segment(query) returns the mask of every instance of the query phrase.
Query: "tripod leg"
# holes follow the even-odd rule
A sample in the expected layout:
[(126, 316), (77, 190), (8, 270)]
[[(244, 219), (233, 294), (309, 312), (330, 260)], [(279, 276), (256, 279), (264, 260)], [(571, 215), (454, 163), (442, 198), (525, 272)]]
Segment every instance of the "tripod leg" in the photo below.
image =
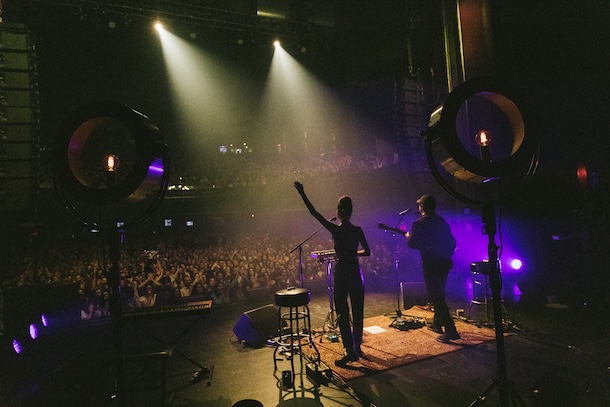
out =
[(479, 405), (485, 402), (487, 398), (487, 395), (496, 387), (498, 387), (498, 379), (495, 379), (477, 398), (474, 402), (469, 405), (469, 407), (474, 407)]
[(509, 399), (516, 405), (520, 407), (526, 407), (526, 405), (523, 400), (519, 395), (514, 388), (513, 383), (506, 379), (505, 388), (506, 386), (505, 390), (506, 392), (507, 390)]

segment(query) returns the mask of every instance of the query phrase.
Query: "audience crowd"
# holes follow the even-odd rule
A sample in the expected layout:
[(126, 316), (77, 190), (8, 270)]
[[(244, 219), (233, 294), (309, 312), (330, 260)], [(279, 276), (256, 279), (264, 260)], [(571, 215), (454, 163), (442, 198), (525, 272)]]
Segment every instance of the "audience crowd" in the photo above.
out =
[[(210, 298), (216, 305), (243, 300), (250, 296), (298, 285), (301, 281), (327, 280), (327, 265), (310, 257), (311, 251), (332, 249), (332, 242), (327, 238), (316, 237), (303, 245), (303, 264), (298, 260), (298, 251), (291, 253), (293, 246), (303, 236), (278, 236), (272, 231), (258, 230), (236, 236), (224, 235), (223, 230), (207, 230), (203, 236), (194, 234), (137, 239), (121, 248), (120, 275), (120, 295), (123, 308), (126, 312), (143, 308), (170, 305)], [(264, 158), (249, 152), (237, 154), (233, 152), (208, 154), (199, 158), (176, 152), (172, 156), (171, 185), (205, 189), (228, 188), (263, 185), (269, 182), (291, 183), (296, 179), (309, 179), (343, 171), (357, 172), (380, 169), (398, 164), (394, 154), (379, 155), (368, 153), (364, 157), (356, 158), (349, 154), (325, 153), (300, 155), (298, 160), (280, 153), (276, 156)], [(33, 285), (59, 285), (74, 284), (78, 287), (81, 303), (81, 319), (92, 319), (109, 316), (109, 277), (111, 265), (99, 236), (37, 238), (13, 256), (16, 260), (2, 281), (2, 289)], [(393, 253), (383, 245), (376, 245), (372, 256), (361, 260), (364, 275), (373, 276), (381, 272), (392, 270)]]
[[(120, 275), (120, 294), (123, 311), (128, 312), (150, 307), (169, 306), (207, 299), (211, 299), (214, 305), (243, 301), (251, 296), (268, 295), (280, 289), (299, 285), (302, 277), (305, 284), (315, 281), (327, 281), (327, 264), (311, 257), (311, 252), (333, 248), (328, 236), (317, 236), (303, 245), (303, 265), (301, 269), (298, 250), (291, 253), (296, 240), (263, 232), (236, 236), (212, 236), (209, 232), (202, 236), (195, 233), (159, 236), (134, 240), (121, 246)], [(112, 267), (100, 238), (90, 237), (73, 238), (68, 242), (57, 239), (41, 244), (34, 244), (21, 254), (15, 271), (4, 282), (3, 289), (32, 285), (56, 285), (77, 284), (79, 289), (81, 319), (95, 319), (110, 315), (109, 297), (111, 290), (108, 275)], [(362, 258), (362, 266), (365, 276), (372, 276), (392, 269), (392, 253), (383, 245), (374, 245), (372, 257)]]
[(170, 185), (181, 186), (185, 185), (195, 189), (228, 188), (263, 185), (270, 182), (287, 183), (294, 182), (295, 177), (302, 179), (346, 171), (358, 172), (385, 168), (396, 163), (398, 159), (392, 154), (379, 155), (369, 152), (361, 158), (357, 158), (350, 154), (321, 153), (302, 156), (297, 159), (280, 154), (264, 158), (253, 153), (223, 153), (207, 154), (202, 156), (195, 152), (189, 154), (175, 154), (179, 157), (172, 157), (172, 171)]

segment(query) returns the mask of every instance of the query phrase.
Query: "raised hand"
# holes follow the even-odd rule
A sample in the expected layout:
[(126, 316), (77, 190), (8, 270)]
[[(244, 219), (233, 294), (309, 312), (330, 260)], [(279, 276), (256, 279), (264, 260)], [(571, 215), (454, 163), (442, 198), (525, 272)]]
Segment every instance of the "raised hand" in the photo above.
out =
[(302, 184), (303, 183), (297, 182), (294, 183), (295, 188), (296, 188), (299, 193), (300, 194), (304, 194), (304, 188)]

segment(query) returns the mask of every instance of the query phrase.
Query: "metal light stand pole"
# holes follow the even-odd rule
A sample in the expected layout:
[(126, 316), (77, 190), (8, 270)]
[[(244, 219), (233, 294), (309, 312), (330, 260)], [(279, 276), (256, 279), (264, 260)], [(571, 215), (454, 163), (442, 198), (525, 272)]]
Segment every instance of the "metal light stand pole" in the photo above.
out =
[(122, 323), (121, 319), (122, 313), (122, 309), (120, 295), (120, 246), (122, 238), (121, 230), (111, 229), (108, 232), (109, 255), (111, 262), (111, 269), (109, 274), (110, 292), (109, 302), (112, 324), (114, 356), (116, 375), (116, 382), (115, 395), (118, 406), (125, 406), (125, 397), (126, 389), (125, 384), (124, 357), (122, 333)]
[(470, 407), (477, 406), (485, 402), (487, 396), (494, 388), (498, 388), (500, 398), (497, 406), (504, 407), (509, 407), (511, 402), (515, 402), (517, 406), (525, 407), (525, 404), (515, 390), (513, 384), (507, 377), (504, 341), (504, 332), (502, 320), (502, 306), (501, 299), (502, 283), (498, 263), (498, 247), (495, 242), (496, 222), (494, 208), (493, 204), (486, 204), (482, 208), (483, 233), (488, 235), (488, 252), (490, 269), (489, 273), (492, 296), (493, 313), (497, 359), (498, 368), (496, 378), (474, 402), (470, 404)]

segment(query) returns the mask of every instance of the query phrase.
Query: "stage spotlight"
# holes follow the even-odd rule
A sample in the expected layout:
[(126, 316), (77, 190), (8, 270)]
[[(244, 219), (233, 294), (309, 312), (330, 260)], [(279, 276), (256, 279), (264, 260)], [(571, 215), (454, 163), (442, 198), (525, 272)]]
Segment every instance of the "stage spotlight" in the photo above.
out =
[(23, 350), (24, 352), (24, 347), (22, 341), (16, 338), (13, 338), (12, 342), (12, 346), (13, 350), (16, 354), (22, 354)]
[(281, 44), (279, 40), (275, 40), (273, 43), (274, 47), (279, 48), (277, 47), (281, 47)]
[(32, 340), (36, 340), (38, 337), (39, 333), (38, 328), (36, 324), (33, 323), (29, 325), (28, 329), (30, 337)]
[(519, 259), (514, 259), (512, 260), (511, 260), (509, 264), (510, 264), (511, 268), (515, 270), (521, 270), (521, 269), (523, 266), (523, 262)]
[[(101, 223), (115, 227), (117, 219), (123, 220), (126, 228), (144, 219), (160, 202), (166, 191), (169, 174), (169, 158), (167, 146), (163, 142), (158, 128), (144, 115), (124, 105), (112, 102), (97, 102), (84, 106), (75, 112), (64, 124), (55, 142), (53, 154), (53, 172), (56, 187), (68, 209), (81, 221), (92, 228), (99, 229)], [(100, 211), (100, 206), (106, 206), (109, 211)], [(127, 215), (132, 219), (126, 220)]]
[(476, 142), (482, 147), (488, 147), (491, 141), (491, 136), (490, 132), (484, 129), (478, 131), (475, 137)]
[(164, 27), (162, 23), (160, 21), (156, 21), (154, 25), (155, 29), (160, 32), (164, 31)]
[(11, 344), (13, 350), (16, 354), (23, 355), (32, 351), (34, 347), (34, 342), (38, 337), (39, 333), (38, 328), (35, 324), (28, 324), (21, 327), (16, 331), (12, 337)]
[(49, 320), (46, 314), (41, 314), (41, 322), (43, 327), (48, 328), (49, 326)]
[[(496, 203), (524, 187), (532, 177), (538, 165), (539, 145), (539, 132), (535, 118), (525, 99), (513, 85), (496, 78), (483, 77), (464, 82), (448, 95), (444, 103), (431, 114), (428, 130), (424, 133), (426, 137), (426, 151), (429, 164), (435, 177), (444, 188), (455, 197), (465, 202), (477, 204), (488, 202)], [(488, 184), (484, 187), (472, 188), (468, 184)]]
[[(443, 104), (431, 114), (428, 130), (424, 134), (427, 160), (433, 176), (446, 192), (464, 202), (481, 206), (483, 233), (488, 236), (488, 252), (489, 280), (491, 289), (498, 365), (497, 379), (485, 392), (497, 386), (500, 393), (499, 405), (507, 407), (510, 400), (518, 400), (518, 396), (508, 384), (505, 357), (502, 314), (502, 289), (498, 253), (499, 246), (495, 242), (497, 223), (493, 207), (509, 198), (528, 184), (538, 167), (539, 145), (539, 131), (532, 111), (528, 106), (525, 97), (518, 92), (517, 87), (498, 78), (484, 77), (467, 81), (461, 84), (450, 93)], [(475, 406), (485, 398), (481, 395), (471, 406)]]
[(598, 187), (599, 183), (599, 177), (597, 171), (589, 164), (582, 162), (578, 162), (576, 170), (576, 173), (579, 185), (582, 190), (588, 192)]

